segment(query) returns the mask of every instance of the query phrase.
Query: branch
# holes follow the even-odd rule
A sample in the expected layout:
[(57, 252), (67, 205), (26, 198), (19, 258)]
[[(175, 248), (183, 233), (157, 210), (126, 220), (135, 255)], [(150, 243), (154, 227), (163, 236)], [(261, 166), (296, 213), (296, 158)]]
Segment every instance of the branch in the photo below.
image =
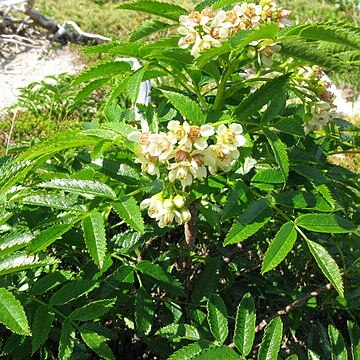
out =
[(194, 249), (196, 234), (197, 236), (197, 228), (196, 223), (198, 212), (198, 211), (200, 204), (200, 200), (201, 199), (197, 200), (191, 205), (189, 209), (191, 214), (191, 218), (189, 222), (184, 225), (185, 240), (186, 248), (189, 252)]
[(267, 324), (273, 319), (278, 316), (286, 315), (287, 314), (291, 311), (296, 308), (301, 307), (310, 299), (313, 297), (318, 297), (322, 292), (330, 290), (333, 287), (331, 283), (329, 283), (325, 285), (320, 287), (314, 291), (295, 301), (289, 305), (282, 309), (278, 311), (272, 316), (266, 319), (262, 320), (260, 324), (256, 326), (255, 332), (259, 332), (264, 329)]

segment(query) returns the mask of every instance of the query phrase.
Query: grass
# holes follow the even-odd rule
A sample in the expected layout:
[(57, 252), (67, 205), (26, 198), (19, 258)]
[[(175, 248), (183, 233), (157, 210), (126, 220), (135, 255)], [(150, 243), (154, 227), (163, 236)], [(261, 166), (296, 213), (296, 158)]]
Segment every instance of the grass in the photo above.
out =
[[(120, 1), (106, 0), (64, 0), (60, 1), (54, 0), (36, 0), (36, 6), (43, 14), (48, 16), (60, 23), (70, 20), (74, 21), (85, 31), (99, 34), (111, 37), (115, 39), (125, 40), (135, 26), (145, 19), (149, 18), (148, 15), (126, 10), (115, 9)], [(191, 9), (196, 0), (186, 0), (180, 1), (172, 0), (168, 0), (168, 2), (176, 3), (186, 8)]]

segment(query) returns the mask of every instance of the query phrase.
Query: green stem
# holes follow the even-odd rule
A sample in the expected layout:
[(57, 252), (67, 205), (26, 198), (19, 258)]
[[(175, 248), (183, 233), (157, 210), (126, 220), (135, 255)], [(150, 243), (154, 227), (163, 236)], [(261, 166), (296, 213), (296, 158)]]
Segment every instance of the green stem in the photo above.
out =
[(220, 81), (216, 96), (213, 107), (213, 110), (216, 111), (220, 110), (223, 104), (224, 92), (225, 94), (226, 89), (226, 85), (227, 81), (235, 69), (237, 67), (238, 63), (237, 61), (233, 61), (224, 72)]

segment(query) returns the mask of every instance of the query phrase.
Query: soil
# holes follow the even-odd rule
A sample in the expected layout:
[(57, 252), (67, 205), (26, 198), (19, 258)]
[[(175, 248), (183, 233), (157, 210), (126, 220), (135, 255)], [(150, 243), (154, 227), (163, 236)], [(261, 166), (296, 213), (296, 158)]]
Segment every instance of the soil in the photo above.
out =
[(17, 97), (19, 94), (19, 88), (26, 86), (33, 82), (37, 82), (42, 81), (46, 76), (57, 75), (64, 73), (73, 74), (78, 72), (85, 67), (79, 53), (67, 46), (53, 50), (48, 50), (48, 45), (40, 48), (31, 48), (15, 54), (9, 59), (0, 63), (0, 111), (16, 102)]

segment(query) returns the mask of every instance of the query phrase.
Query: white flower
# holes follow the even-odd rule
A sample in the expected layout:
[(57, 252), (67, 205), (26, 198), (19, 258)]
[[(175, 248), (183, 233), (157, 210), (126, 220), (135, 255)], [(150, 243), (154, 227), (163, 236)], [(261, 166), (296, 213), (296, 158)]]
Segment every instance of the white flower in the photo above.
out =
[(154, 133), (149, 135), (149, 144), (144, 147), (142, 151), (147, 152), (154, 157), (158, 157), (160, 161), (163, 161), (170, 158), (172, 155), (174, 145), (177, 141), (173, 134), (159, 133)]
[(161, 228), (171, 225), (174, 220), (176, 221), (178, 225), (180, 225), (184, 222), (179, 211), (170, 209), (164, 209), (161, 213), (160, 212), (156, 218), (158, 222), (158, 226)]
[(228, 128), (223, 124), (219, 125), (216, 132), (217, 144), (222, 147), (222, 151), (226, 154), (237, 149), (239, 147), (244, 146), (246, 142), (246, 138), (242, 135), (243, 131), (242, 126), (236, 123), (232, 123)]
[(138, 153), (137, 158), (134, 162), (141, 163), (141, 167), (142, 171), (151, 175), (153, 175), (160, 176), (160, 172), (158, 166), (158, 157), (152, 157), (151, 155), (147, 154), (145, 155), (141, 153)]
[(217, 145), (212, 145), (209, 147), (210, 149), (213, 153), (216, 160), (215, 164), (209, 165), (209, 172), (214, 175), (215, 174), (220, 170), (223, 171), (229, 171), (231, 168), (234, 162), (238, 159), (239, 155), (240, 155), (238, 150), (233, 150), (229, 152), (225, 153), (221, 144), (215, 144)]
[(246, 29), (250, 29), (254, 28), (258, 26), (261, 19), (262, 7), (261, 5), (257, 5), (253, 3), (249, 3), (245, 2), (240, 6), (236, 5), (233, 9), (238, 13), (241, 18), (240, 28), (245, 30)]
[(310, 120), (306, 121), (304, 125), (306, 135), (312, 130), (316, 130), (320, 129), (320, 127), (325, 125), (331, 121), (333, 117), (337, 115), (335, 107), (328, 103), (323, 101), (319, 102), (313, 103), (313, 107), (310, 116), (311, 116)]
[(196, 170), (194, 169), (189, 161), (184, 161), (172, 164), (168, 167), (169, 171), (168, 176), (170, 182), (174, 182), (177, 178), (181, 183), (183, 187), (191, 185), (191, 184), (193, 180), (196, 176)]
[(182, 223), (184, 223), (184, 224), (190, 221), (191, 219), (191, 213), (187, 208), (183, 208), (182, 210), (181, 208), (181, 213)]
[(185, 49), (189, 47), (190, 47), (190, 45), (194, 44), (199, 36), (196, 30), (187, 28), (185, 27), (179, 27), (178, 30), (179, 33), (184, 36), (180, 38), (178, 44), (180, 48)]
[(164, 211), (162, 193), (158, 193), (150, 198), (144, 199), (140, 204), (140, 209), (144, 209), (148, 208), (148, 213), (149, 217), (153, 218), (157, 218), (157, 216)]
[(219, 47), (222, 45), (220, 40), (219, 42), (219, 40), (212, 37), (211, 35), (207, 34), (202, 37), (198, 36), (197, 37), (194, 45), (190, 52), (192, 56), (196, 57), (195, 58), (199, 57), (201, 53), (207, 50), (208, 50), (212, 47)]
[(190, 125), (186, 120), (183, 124), (183, 128), (186, 134), (179, 142), (179, 145), (188, 151), (191, 151), (193, 147), (198, 150), (202, 150), (206, 148), (208, 144), (205, 138), (213, 135), (215, 131), (211, 125), (207, 124), (200, 127), (195, 125)]

